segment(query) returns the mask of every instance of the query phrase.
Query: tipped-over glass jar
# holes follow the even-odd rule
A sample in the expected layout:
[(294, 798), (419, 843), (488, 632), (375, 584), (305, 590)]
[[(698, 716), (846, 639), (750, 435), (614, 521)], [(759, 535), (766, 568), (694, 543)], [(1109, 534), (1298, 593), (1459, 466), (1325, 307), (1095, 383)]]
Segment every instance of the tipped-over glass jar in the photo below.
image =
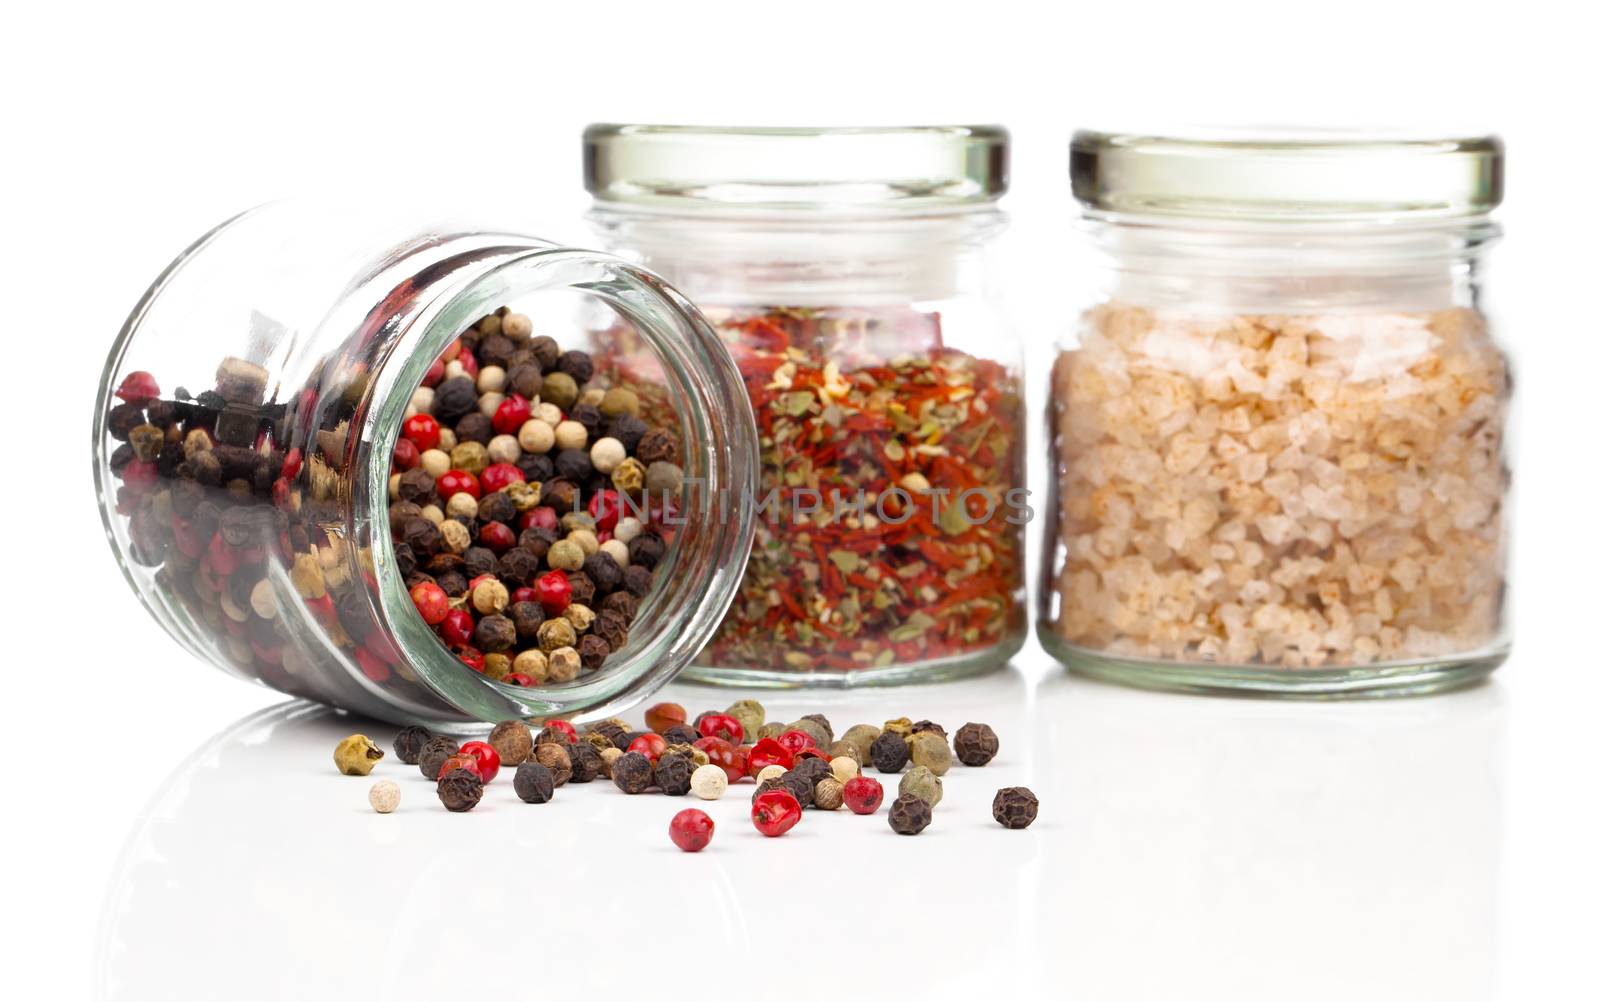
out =
[[(99, 389), (94, 465), (108, 536), (129, 582), (154, 617), (192, 653), (250, 681), (385, 720), (449, 727), (512, 718), (605, 716), (661, 686), (704, 645), (732, 599), (753, 529), (740, 499), (756, 481), (756, 434), (738, 369), (702, 316), (649, 272), (608, 255), (576, 251), (520, 235), (455, 228), (419, 229), (347, 209), (288, 203), (246, 212), (207, 234), (166, 269), (134, 310), (110, 354)], [(625, 386), (592, 366), (585, 334), (600, 312), (637, 331), (639, 355), (655, 360), (651, 386)], [(647, 392), (671, 411), (674, 433), (655, 428), (648, 447), (635, 401)], [(674, 475), (651, 498), (637, 454), (648, 450)]]
[(1103, 285), (1055, 360), (1050, 404), (1052, 501), (1038, 631), (1045, 648), (1073, 668), (1133, 684), (1174, 688), (1324, 695), (1429, 691), (1477, 680), (1506, 657), (1507, 422), (1512, 379), (1481, 308), (1482, 256), (1500, 232), (1487, 216), (1502, 198), (1502, 147), (1495, 138), (1420, 139), (1302, 135), (1168, 137), (1079, 133), (1072, 143), (1072, 181), (1089, 237), (1104, 260)]
[[(848, 685), (931, 680), (1000, 664), (1019, 648), (1025, 629), (1022, 526), (1028, 514), (1024, 487), (1021, 349), (992, 297), (988, 251), (1005, 220), (995, 204), (1006, 188), (1007, 136), (998, 128), (742, 129), (601, 125), (585, 135), (586, 183), (596, 202), (590, 218), (611, 247), (661, 273), (700, 306), (733, 353), (755, 412), (762, 451), (756, 538), (738, 597), (709, 645), (688, 671), (694, 679), (749, 685)], [(627, 331), (609, 335), (626, 352)]]

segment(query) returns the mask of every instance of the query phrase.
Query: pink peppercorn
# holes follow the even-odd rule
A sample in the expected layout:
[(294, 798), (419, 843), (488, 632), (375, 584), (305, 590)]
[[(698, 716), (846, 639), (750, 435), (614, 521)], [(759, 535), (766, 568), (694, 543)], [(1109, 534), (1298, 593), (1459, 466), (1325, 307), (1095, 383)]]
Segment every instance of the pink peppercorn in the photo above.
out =
[(514, 465), (509, 463), (494, 463), (485, 468), (479, 478), (483, 492), (493, 493), (501, 490), (513, 483), (525, 482), (526, 478), (522, 471)]
[(734, 745), (743, 743), (743, 728), (737, 719), (727, 714), (706, 714), (700, 719), (698, 728), (701, 735), (719, 737)]
[(524, 423), (531, 418), (531, 406), (528, 400), (516, 394), (511, 394), (499, 404), (492, 419), (492, 426), (498, 434), (516, 435)]
[(705, 812), (698, 809), (691, 808), (681, 811), (673, 817), (669, 825), (669, 837), (677, 847), (687, 852), (698, 852), (711, 842), (715, 826), (713, 821)]
[(424, 581), (414, 586), (410, 592), (412, 600), (423, 620), (431, 626), (441, 624), (450, 611), (448, 596), (436, 583)]
[(464, 609), (450, 609), (440, 623), (440, 635), (447, 645), (454, 647), (468, 645), (475, 626), (471, 613)]
[(562, 614), (571, 603), (571, 585), (565, 573), (560, 570), (551, 570), (536, 579), (533, 586), (539, 603), (547, 614), (553, 616)]
[(404, 441), (409, 441), (419, 450), (424, 451), (436, 448), (440, 442), (441, 429), (437, 420), (429, 414), (416, 414), (406, 419), (402, 426), (402, 436)]
[(129, 373), (123, 380), (115, 392), (115, 396), (129, 403), (142, 403), (159, 397), (160, 390), (157, 382), (151, 373), (142, 370)]
[(517, 539), (510, 527), (501, 522), (491, 522), (480, 527), (478, 543), (498, 554), (502, 554), (509, 550), (516, 545)]
[(883, 801), (883, 790), (880, 782), (870, 777), (858, 775), (850, 779), (844, 786), (843, 795), (846, 806), (854, 813), (860, 815), (868, 815), (874, 813)]
[(559, 524), (558, 516), (551, 506), (540, 506), (523, 513), (519, 520), (519, 528), (523, 530), (531, 528), (537, 528), (555, 531)]
[(467, 471), (452, 469), (439, 476), (435, 483), (436, 490), (441, 500), (446, 501), (457, 493), (466, 493), (475, 499), (480, 499), (482, 492), (477, 478)]
[(614, 528), (622, 513), (622, 502), (620, 492), (610, 489), (601, 489), (592, 496), (588, 505), (588, 512), (595, 521), (596, 529), (607, 532)]
[(409, 439), (403, 438), (396, 442), (393, 454), (393, 461), (396, 471), (405, 471), (414, 468), (420, 460), (420, 453), (416, 444)]
[(786, 789), (772, 789), (757, 796), (752, 805), (751, 815), (753, 824), (761, 834), (771, 837), (781, 836), (797, 824), (801, 815), (801, 807), (796, 797)]

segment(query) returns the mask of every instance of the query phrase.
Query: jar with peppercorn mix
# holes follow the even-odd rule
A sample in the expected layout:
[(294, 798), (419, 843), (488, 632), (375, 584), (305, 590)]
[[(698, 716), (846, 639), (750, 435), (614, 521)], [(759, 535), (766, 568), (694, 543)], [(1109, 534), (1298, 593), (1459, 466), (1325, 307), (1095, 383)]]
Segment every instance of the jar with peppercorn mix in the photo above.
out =
[[(1021, 349), (993, 297), (989, 252), (1005, 221), (996, 204), (1006, 188), (1008, 136), (999, 128), (740, 129), (597, 124), (584, 135), (586, 183), (595, 200), (590, 219), (611, 248), (640, 261), (678, 286), (702, 309), (732, 351), (756, 416), (762, 457), (755, 544), (737, 597), (711, 642), (688, 671), (698, 680), (750, 685), (848, 685), (926, 681), (998, 665), (1018, 649), (1025, 633), (1023, 419)], [(630, 365), (629, 332), (616, 329), (598, 361)]]
[[(94, 464), (106, 532), (127, 579), (150, 613), (190, 652), (243, 678), (380, 719), (447, 727), (515, 718), (604, 716), (666, 682), (706, 643), (732, 598), (754, 528), (739, 499), (756, 483), (756, 435), (740, 372), (707, 322), (678, 294), (635, 264), (514, 234), (459, 228), (415, 228), (357, 210), (288, 203), (247, 211), (199, 239), (154, 282), (117, 337), (100, 384)], [(584, 319), (599, 310), (630, 326), (655, 365), (652, 386), (631, 386), (595, 371)], [(646, 396), (670, 410), (671, 426), (652, 426), (638, 404)]]
[(1503, 149), (1495, 137), (1429, 138), (1296, 134), (1166, 136), (1078, 133), (1071, 148), (1072, 183), (1090, 242), (1102, 260), (1100, 287), (1055, 359), (1049, 411), (1053, 482), (1038, 634), (1047, 650), (1073, 668), (1137, 685), (1315, 695), (1430, 691), (1475, 681), (1501, 663), (1509, 649), (1506, 613), (1509, 369), (1481, 307), (1483, 257), (1500, 233), (1489, 214), (1502, 198)]

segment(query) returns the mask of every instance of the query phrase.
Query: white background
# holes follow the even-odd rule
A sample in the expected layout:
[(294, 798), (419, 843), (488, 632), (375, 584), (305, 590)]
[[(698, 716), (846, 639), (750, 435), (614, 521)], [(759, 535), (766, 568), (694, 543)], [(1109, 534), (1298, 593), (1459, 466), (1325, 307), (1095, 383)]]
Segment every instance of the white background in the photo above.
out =
[[(1594, 998), (1600, 838), (1593, 717), (1599, 693), (1595, 469), (1597, 160), (1593, 26), (1572, 22), (1579, 5), (1440, 3), (907, 4), (611, 3), (586, 4), (31, 4), (7, 11), (0, 39), (6, 316), (4, 541), (6, 762), (0, 976), (6, 998), (391, 998), (618, 989), (673, 993), (887, 991), (894, 977), (923, 999), (980, 987), (1047, 986), (1090, 998)], [(88, 439), (93, 385), (114, 332), (147, 283), (193, 237), (236, 210), (272, 197), (348, 187), (387, 193), (406, 205), (466, 206), (549, 236), (584, 242), (577, 136), (593, 120), (735, 124), (1006, 123), (1015, 134), (1009, 288), (1035, 364), (1045, 360), (1059, 320), (1069, 219), (1065, 143), (1072, 127), (1158, 123), (1466, 126), (1500, 131), (1510, 147), (1506, 241), (1493, 257), (1491, 305), (1520, 368), (1514, 657), (1489, 687), (1442, 699), (1327, 706), (1154, 696), (1061, 678), (1031, 644), (1012, 672), (967, 685), (853, 698), (828, 709), (840, 724), (895, 715), (992, 718), (1006, 745), (988, 774), (955, 774), (935, 828), (917, 840), (895, 840), (879, 818), (818, 817), (781, 843), (759, 841), (740, 818), (748, 788), (714, 806), (724, 823), (710, 852), (690, 858), (667, 849), (663, 826), (677, 803), (578, 787), (543, 809), (504, 802), (466, 818), (444, 817), (414, 781), (401, 814), (379, 820), (326, 761), (339, 721), (243, 717), (280, 700), (192, 662), (146, 619), (115, 571), (90, 494)], [(993, 787), (1023, 780), (1046, 804), (1035, 830), (1005, 834), (984, 818)], [(723, 693), (679, 690), (691, 707), (723, 702)]]

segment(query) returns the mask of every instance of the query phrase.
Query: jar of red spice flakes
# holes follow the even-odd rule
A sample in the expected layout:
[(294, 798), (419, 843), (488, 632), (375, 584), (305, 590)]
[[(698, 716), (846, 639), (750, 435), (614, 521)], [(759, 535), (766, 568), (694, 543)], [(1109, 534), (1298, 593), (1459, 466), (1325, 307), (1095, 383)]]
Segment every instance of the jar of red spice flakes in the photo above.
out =
[(1154, 687), (1321, 696), (1432, 691), (1478, 680), (1503, 661), (1510, 645), (1506, 613), (1511, 375), (1482, 307), (1484, 258), (1501, 231), (1490, 215), (1503, 193), (1503, 149), (1494, 136), (1431, 137), (1271, 133), (1160, 135), (1081, 133), (1072, 140), (1072, 186), (1101, 267), (1085, 271), (1100, 280), (1076, 328), (1063, 341), (1053, 370), (1050, 421), (1053, 478), (1039, 632), (1043, 646), (1072, 668), (1123, 682)]
[[(595, 200), (590, 218), (610, 247), (665, 275), (700, 307), (733, 353), (756, 416), (761, 452), (756, 538), (737, 598), (689, 674), (699, 680), (748, 685), (851, 685), (935, 680), (1000, 664), (1019, 648), (1024, 636), (1023, 539), (1029, 513), (1024, 485), (1022, 351), (994, 298), (990, 251), (1005, 222), (996, 202), (1006, 190), (1008, 137), (999, 127), (740, 129), (597, 124), (584, 135), (586, 183)], [(614, 329), (600, 358), (622, 369), (633, 364), (629, 332)]]
[[(99, 388), (94, 467), (108, 537), (127, 579), (152, 616), (192, 654), (246, 680), (377, 718), (449, 728), (512, 718), (609, 716), (664, 684), (705, 644), (730, 602), (754, 527), (737, 498), (756, 483), (756, 437), (740, 374), (720, 341), (692, 306), (648, 271), (605, 254), (574, 250), (517, 234), (453, 227), (418, 227), (352, 208), (288, 202), (245, 212), (205, 235), (169, 265), (135, 308), (111, 351)], [(489, 545), (489, 527), (457, 512), (458, 490), (445, 513), (430, 514), (403, 494), (418, 463), (411, 419), (420, 412), (443, 415), (441, 373), (463, 375), (468, 413), (483, 405), (489, 322), (503, 335), (502, 353), (561, 350), (561, 372), (574, 371), (590, 347), (584, 323), (600, 311), (637, 332), (641, 352), (659, 360), (649, 391), (671, 409), (677, 442), (654, 438), (654, 447), (703, 490), (680, 490), (640, 514), (629, 543), (649, 534), (654, 577), (629, 579), (628, 607), (611, 620), (614, 651), (563, 678), (495, 677), (476, 659), (443, 644), (407, 587), (462, 574), (463, 559), (425, 521)], [(568, 437), (608, 406), (556, 398), (553, 385), (636, 392), (585, 372), (562, 381), (547, 367), (542, 390), (518, 405), (549, 416)], [(503, 461), (504, 486), (483, 470), (482, 493), (515, 487), (519, 511), (539, 488)], [(605, 608), (577, 618), (566, 602), (557, 642), (607, 619)], [(425, 552), (395, 537), (397, 508), (429, 546)], [(506, 399), (520, 380), (537, 383), (538, 366), (504, 375)], [(484, 548), (489, 576), (506, 576), (507, 556)], [(556, 457), (557, 478), (592, 479), (592, 468), (570, 473)], [(448, 600), (452, 611), (479, 600), (477, 589)], [(607, 547), (605, 522), (587, 540)], [(515, 552), (524, 571), (536, 565), (520, 546)], [(430, 434), (455, 437), (447, 423)], [(541, 454), (528, 469), (551, 466)]]

